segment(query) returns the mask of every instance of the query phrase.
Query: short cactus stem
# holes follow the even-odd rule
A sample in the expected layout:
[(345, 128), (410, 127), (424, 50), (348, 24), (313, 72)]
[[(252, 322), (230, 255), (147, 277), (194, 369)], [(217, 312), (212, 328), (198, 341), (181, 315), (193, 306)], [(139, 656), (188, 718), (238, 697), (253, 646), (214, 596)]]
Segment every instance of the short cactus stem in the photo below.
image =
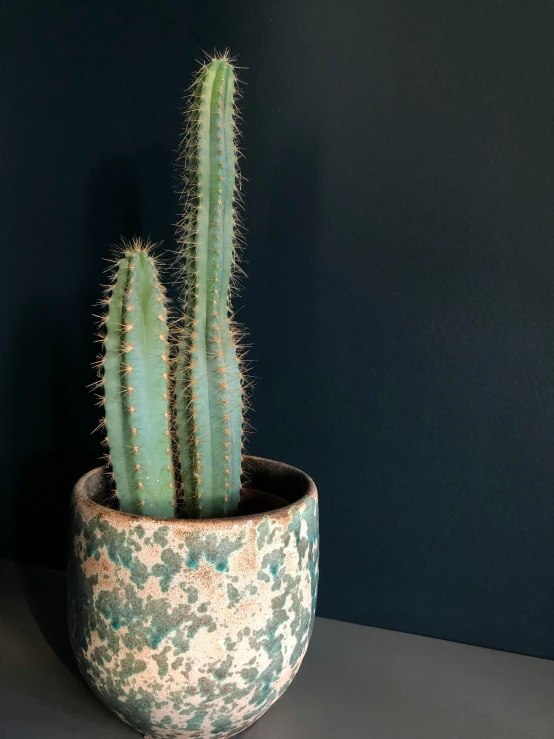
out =
[(236, 514), (240, 495), (241, 455), (243, 420), (241, 379), (235, 339), (233, 335), (229, 293), (235, 255), (234, 242), (234, 203), (236, 183), (236, 163), (234, 109), (235, 77), (232, 65), (226, 57), (213, 60), (201, 69), (192, 98), (189, 114), (185, 174), (188, 201), (184, 218), (181, 240), (186, 262), (184, 267), (186, 287), (183, 325), (178, 343), (175, 386), (178, 439), (186, 512), (189, 517), (220, 517)]
[(108, 439), (109, 457), (116, 483), (120, 509), (126, 512), (171, 519), (175, 514), (175, 485), (171, 449), (171, 432), (168, 319), (164, 290), (159, 280), (157, 266), (149, 246), (135, 239), (119, 261), (110, 298), (106, 327), (105, 353), (102, 384), (104, 388), (105, 426)]

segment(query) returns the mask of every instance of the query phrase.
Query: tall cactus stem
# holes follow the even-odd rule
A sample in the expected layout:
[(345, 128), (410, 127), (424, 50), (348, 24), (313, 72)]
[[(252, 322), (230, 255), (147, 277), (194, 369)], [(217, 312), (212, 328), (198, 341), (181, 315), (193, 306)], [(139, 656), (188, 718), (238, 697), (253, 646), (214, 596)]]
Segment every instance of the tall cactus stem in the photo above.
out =
[(234, 116), (235, 74), (229, 59), (223, 56), (208, 63), (200, 71), (191, 102), (185, 157), (186, 163), (185, 176), (188, 200), (181, 237), (186, 260), (185, 269), (186, 295), (183, 328), (179, 339), (176, 370), (176, 415), (185, 503), (188, 516), (213, 518), (237, 514), (240, 493), (241, 455), (243, 418), (241, 379), (237, 352), (231, 326), (229, 293), (232, 268), (235, 260), (233, 210), (236, 182), (236, 153), (234, 139)]

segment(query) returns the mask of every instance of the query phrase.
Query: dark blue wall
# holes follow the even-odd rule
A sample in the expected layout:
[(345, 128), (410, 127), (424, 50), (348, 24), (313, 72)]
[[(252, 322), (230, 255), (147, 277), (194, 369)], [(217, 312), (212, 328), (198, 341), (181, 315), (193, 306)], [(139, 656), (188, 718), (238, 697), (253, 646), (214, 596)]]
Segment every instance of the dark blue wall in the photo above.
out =
[(298, 465), (313, 475), (321, 491), (322, 562), (319, 615), (554, 657), (554, 87), (554, 4), (519, 0), (410, 0), (122, 1), (113, 3), (28, 0), (4, 5), (1, 92), (1, 326), (2, 542), (5, 555), (48, 564), (63, 565), (68, 494), (75, 478), (98, 462), (99, 438), (89, 434), (99, 415), (85, 387), (95, 376), (88, 366), (96, 354), (91, 306), (98, 296), (109, 245), (135, 233), (172, 245), (177, 204), (174, 162), (181, 122), (178, 111), (201, 49), (230, 47), (242, 64), (248, 246), (244, 266), (249, 275), (238, 316), (249, 328), (256, 388), (250, 451)]

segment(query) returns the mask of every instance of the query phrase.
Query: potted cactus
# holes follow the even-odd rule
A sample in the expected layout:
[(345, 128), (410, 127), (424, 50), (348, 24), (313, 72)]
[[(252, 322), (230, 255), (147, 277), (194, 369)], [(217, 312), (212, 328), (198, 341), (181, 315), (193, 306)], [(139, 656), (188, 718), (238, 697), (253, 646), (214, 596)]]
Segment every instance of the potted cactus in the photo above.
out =
[(170, 739), (220, 739), (237, 734), (261, 716), (290, 684), (303, 658), (312, 630), (318, 578), (318, 516), (316, 487), (306, 474), (282, 463), (242, 455), (244, 383), (241, 373), (237, 330), (231, 318), (229, 292), (235, 262), (234, 208), (236, 199), (235, 70), (228, 56), (217, 56), (203, 65), (193, 86), (183, 156), (185, 202), (180, 234), (179, 267), (183, 280), (182, 305), (174, 312), (168, 304), (159, 266), (150, 244), (135, 240), (123, 246), (105, 302), (102, 337), (104, 351), (98, 363), (108, 463), (83, 476), (73, 488), (69, 569), (69, 617), (71, 641), (80, 670), (96, 695), (125, 722), (147, 737)]

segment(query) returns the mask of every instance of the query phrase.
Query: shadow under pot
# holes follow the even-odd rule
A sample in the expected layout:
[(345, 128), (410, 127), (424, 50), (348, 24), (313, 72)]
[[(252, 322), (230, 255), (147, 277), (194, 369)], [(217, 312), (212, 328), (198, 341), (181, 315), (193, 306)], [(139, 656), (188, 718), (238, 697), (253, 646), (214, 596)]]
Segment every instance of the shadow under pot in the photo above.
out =
[(94, 693), (127, 724), (151, 739), (223, 739), (241, 732), (260, 717), (289, 686), (303, 659), (312, 632), (318, 580), (318, 505), (316, 485), (305, 473), (282, 463), (246, 456), (242, 462), (250, 487), (265, 494), (246, 504), (255, 512), (224, 519), (157, 519), (123, 513), (106, 504), (108, 490), (102, 467), (83, 476), (73, 488), (69, 569), (69, 618), (71, 642), (81, 672)]

